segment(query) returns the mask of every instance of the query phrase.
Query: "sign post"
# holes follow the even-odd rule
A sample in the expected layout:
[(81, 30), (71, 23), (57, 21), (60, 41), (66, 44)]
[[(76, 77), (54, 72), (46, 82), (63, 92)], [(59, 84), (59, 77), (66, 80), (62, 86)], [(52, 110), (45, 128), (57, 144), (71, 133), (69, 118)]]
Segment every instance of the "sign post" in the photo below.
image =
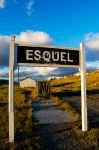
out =
[(87, 105), (86, 90), (86, 70), (85, 55), (85, 48), (83, 43), (80, 43), (80, 65), (81, 79), (81, 104), (82, 118), (82, 131), (87, 131), (88, 129), (88, 124), (87, 121), (88, 123), (87, 118)]
[[(9, 142), (14, 142), (14, 94), (13, 90), (14, 80), (14, 69), (15, 65), (22, 66), (26, 66), (47, 67), (64, 67), (79, 68), (81, 73), (81, 93), (82, 119), (82, 131), (86, 131), (88, 130), (87, 117), (87, 108), (86, 89), (86, 72), (85, 55), (85, 51), (84, 44), (82, 43), (80, 43), (80, 49), (71, 48), (67, 48), (51, 46), (35, 46), (23, 44), (17, 44), (16, 51), (17, 53), (15, 57), (15, 36), (11, 36), (10, 48), (9, 63)], [(15, 64), (15, 60), (17, 61), (16, 64)], [(17, 60), (16, 59), (17, 57)]]
[(13, 91), (14, 77), (14, 50), (15, 36), (11, 36), (10, 47), (9, 63), (9, 141), (10, 143), (14, 142), (14, 103), (13, 98), (14, 96)]

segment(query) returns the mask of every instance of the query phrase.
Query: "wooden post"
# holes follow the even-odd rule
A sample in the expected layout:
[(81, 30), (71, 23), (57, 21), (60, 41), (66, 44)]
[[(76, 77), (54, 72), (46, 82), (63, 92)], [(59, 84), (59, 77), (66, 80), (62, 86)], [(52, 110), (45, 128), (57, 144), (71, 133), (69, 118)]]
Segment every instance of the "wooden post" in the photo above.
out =
[(11, 36), (10, 48), (9, 61), (9, 141), (10, 143), (14, 142), (14, 108), (13, 95), (14, 97), (13, 91), (14, 77), (14, 50), (15, 36)]
[(83, 43), (80, 43), (80, 65), (81, 79), (81, 106), (82, 110), (81, 108), (82, 114), (82, 129), (83, 131), (87, 131), (88, 129), (88, 125), (87, 121), (88, 123), (87, 118), (87, 105), (86, 90), (86, 70), (85, 55), (85, 48)]

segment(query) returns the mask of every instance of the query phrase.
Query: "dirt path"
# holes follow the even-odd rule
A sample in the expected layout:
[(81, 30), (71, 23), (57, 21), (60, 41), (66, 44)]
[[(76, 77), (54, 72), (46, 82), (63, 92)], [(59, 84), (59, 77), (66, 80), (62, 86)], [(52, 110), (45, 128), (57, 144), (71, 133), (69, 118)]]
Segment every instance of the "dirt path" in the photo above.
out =
[(75, 123), (72, 121), (74, 120), (73, 117), (66, 112), (61, 110), (60, 109), (58, 106), (54, 106), (51, 102), (50, 100), (42, 101), (35, 100), (33, 103), (33, 106), (35, 109), (33, 114), (35, 118), (39, 121), (40, 125), (40, 127), (37, 132), (37, 134), (41, 137), (43, 144), (44, 147), (43, 150), (98, 150), (99, 148), (97, 147), (98, 146), (89, 142), (91, 141), (86, 140), (86, 138), (79, 133), (82, 131), (76, 132), (75, 127)]
[(59, 146), (62, 150), (67, 146), (65, 142), (65, 140), (63, 140), (63, 136), (64, 138), (65, 134), (67, 134), (66, 136), (68, 137), (70, 133), (68, 129), (69, 128), (68, 123), (74, 120), (74, 118), (65, 111), (61, 110), (60, 109), (59, 107), (52, 104), (50, 100), (42, 101), (35, 100), (34, 102), (33, 100), (33, 106), (35, 110), (33, 114), (37, 121), (38, 120), (40, 124), (40, 128), (38, 132), (38, 133), (43, 140), (44, 150), (55, 150), (59, 148)]
[(35, 118), (39, 121), (40, 125), (40, 127), (37, 134), (41, 137), (44, 147), (44, 149), (42, 150), (82, 150), (87, 149), (89, 148), (84, 138), (83, 140), (82, 137), (79, 137), (76, 132), (75, 132), (73, 123), (70, 123), (74, 121), (73, 117), (66, 112), (61, 110), (60, 109), (58, 106), (54, 106), (51, 102), (50, 100), (42, 101), (35, 100), (33, 103), (33, 108), (34, 106), (35, 110), (33, 114)]
[(59, 109), (59, 107), (52, 104), (50, 100), (42, 101), (41, 102), (36, 100), (36, 101), (33, 102), (33, 105), (35, 109), (34, 114), (33, 114), (35, 118), (39, 121), (40, 124), (55, 124), (64, 123), (68, 122), (73, 121), (73, 117), (65, 111)]

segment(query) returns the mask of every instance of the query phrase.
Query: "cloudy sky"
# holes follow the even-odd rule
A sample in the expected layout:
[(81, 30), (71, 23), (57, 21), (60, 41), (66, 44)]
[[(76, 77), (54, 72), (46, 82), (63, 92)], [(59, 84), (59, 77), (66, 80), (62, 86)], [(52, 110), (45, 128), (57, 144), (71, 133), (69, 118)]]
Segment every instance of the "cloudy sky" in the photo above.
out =
[[(87, 70), (92, 70), (99, 69), (99, 0), (43, 0), (0, 0), (0, 78), (8, 78), (8, 70), (9, 46), (10, 37), (13, 33), (16, 37), (16, 42), (26, 42), (36, 44), (42, 44), (55, 45), (69, 47), (79, 48), (80, 42), (84, 42), (86, 47), (86, 60)], [(24, 77), (28, 76), (32, 77), (36, 79), (44, 79), (57, 76), (58, 77), (64, 76), (68, 74), (76, 72), (77, 70), (66, 68), (51, 68), (29, 67), (25, 68), (20, 66), (20, 78), (24, 78)], [(15, 70), (15, 76), (17, 79), (17, 70)]]

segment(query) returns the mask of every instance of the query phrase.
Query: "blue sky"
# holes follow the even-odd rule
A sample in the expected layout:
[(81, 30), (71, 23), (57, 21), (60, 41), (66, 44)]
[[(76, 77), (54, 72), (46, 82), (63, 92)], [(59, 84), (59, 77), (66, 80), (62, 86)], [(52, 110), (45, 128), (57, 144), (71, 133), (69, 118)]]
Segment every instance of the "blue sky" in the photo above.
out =
[[(99, 0), (0, 0), (0, 52), (3, 62), (2, 60), (1, 67), (1, 73), (2, 71), (1, 77), (5, 75), (7, 78), (8, 74), (7, 71), (9, 71), (3, 67), (7, 64), (8, 58), (8, 51), (9, 39), (10, 35), (15, 34), (17, 37), (17, 41), (25, 42), (29, 42), (45, 44), (51, 44), (69, 47), (79, 47), (80, 42), (85, 42), (86, 48), (87, 69), (88, 68), (93, 70), (95, 69), (99, 69)], [(46, 68), (45, 74), (43, 68), (37, 69), (33, 69), (32, 67), (31, 75), (33, 71), (37, 73), (38, 73), (38, 77), (41, 75), (46, 77), (47, 75), (47, 78), (51, 71), (52, 73), (53, 75), (53, 69), (52, 71), (50, 69)], [(57, 72), (57, 76), (62, 76), (59, 74), (65, 74), (63, 69), (58, 68), (60, 69), (53, 68)], [(22, 72), (25, 76), (30, 74), (26, 73), (28, 74), (23, 73), (24, 71)], [(25, 70), (28, 72), (29, 68)], [(36, 70), (41, 70), (40, 72)]]

